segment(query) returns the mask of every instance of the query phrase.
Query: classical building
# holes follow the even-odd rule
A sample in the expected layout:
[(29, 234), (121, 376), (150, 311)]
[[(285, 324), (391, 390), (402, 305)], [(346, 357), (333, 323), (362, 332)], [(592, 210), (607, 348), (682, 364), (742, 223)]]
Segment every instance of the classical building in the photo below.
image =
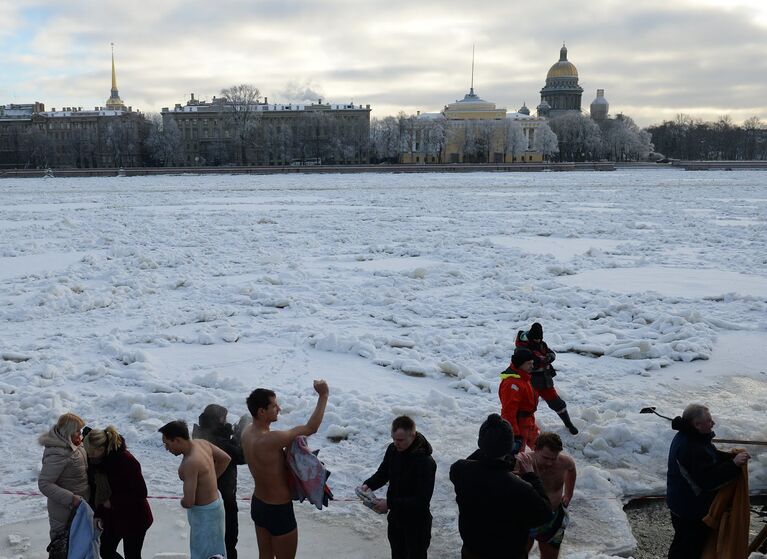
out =
[(498, 108), (495, 103), (480, 98), (472, 88), (463, 98), (447, 105), (438, 113), (419, 113), (411, 123), (412, 129), (403, 131), (402, 162), (407, 163), (506, 163), (526, 161), (542, 161), (543, 157), (535, 148), (536, 131), (545, 120), (531, 116), (525, 104), (518, 112), (509, 112), (504, 108)]
[(107, 107), (96, 107), (92, 110), (84, 110), (80, 107), (67, 107), (46, 111), (42, 103), (8, 106), (0, 109), (0, 167), (13, 168), (58, 168), (75, 167), (79, 168), (139, 166), (143, 164), (142, 146), (147, 133), (148, 123), (141, 113), (134, 111), (120, 100), (116, 84), (114, 60), (112, 55), (112, 88)]
[(255, 165), (358, 164), (367, 163), (369, 158), (368, 142), (370, 126), (370, 105), (339, 104), (323, 103), (321, 99), (312, 104), (276, 104), (265, 101), (241, 105), (216, 96), (209, 102), (197, 100), (192, 93), (185, 105), (177, 104), (173, 109), (163, 108), (161, 113), (165, 130), (176, 130), (181, 148), (177, 164), (188, 165), (220, 165), (232, 164)]
[(547, 74), (545, 85), (541, 91), (541, 102), (537, 108), (538, 116), (543, 117), (554, 118), (570, 112), (581, 113), (581, 101), (583, 90), (578, 83), (579, 78), (577, 69), (567, 58), (567, 49), (564, 44), (560, 50), (560, 59), (552, 65)]

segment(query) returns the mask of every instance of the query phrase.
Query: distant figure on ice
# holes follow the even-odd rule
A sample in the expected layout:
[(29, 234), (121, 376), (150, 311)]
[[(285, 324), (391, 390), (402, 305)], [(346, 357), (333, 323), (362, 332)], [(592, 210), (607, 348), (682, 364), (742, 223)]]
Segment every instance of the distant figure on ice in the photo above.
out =
[(38, 486), (42, 494), (47, 497), (47, 505), (50, 527), (50, 536), (51, 542), (47, 549), (51, 559), (66, 558), (69, 524), (74, 511), (89, 494), (89, 488), (87, 471), (88, 467), (86, 451), (82, 446), (82, 429), (86, 423), (74, 413), (65, 413), (58, 418), (55, 426), (39, 437), (39, 442), (44, 448), (41, 469), (38, 480)]
[(541, 324), (536, 322), (527, 331), (519, 330), (515, 342), (515, 347), (529, 349), (534, 354), (534, 364), (531, 374), (532, 378), (531, 383), (533, 387), (546, 402), (549, 407), (558, 414), (560, 418), (571, 434), (577, 434), (578, 430), (571, 421), (565, 401), (559, 396), (554, 386), (553, 377), (557, 374), (552, 364), (556, 357), (555, 352), (551, 350), (543, 340), (543, 330)]
[(208, 559), (215, 555), (226, 556), (224, 533), (224, 511), (223, 502), (217, 490), (217, 478), (221, 476), (230, 462), (230, 458), (224, 451), (204, 440), (190, 440), (187, 424), (183, 421), (172, 421), (159, 429), (165, 448), (175, 456), (184, 455), (178, 471), (179, 477), (183, 482), (183, 497), (180, 505), (186, 509), (190, 530), (190, 559)]
[(227, 555), (227, 559), (237, 559), (238, 525), (238, 509), (236, 496), (237, 484), (237, 466), (245, 463), (240, 443), (240, 429), (226, 422), (228, 411), (225, 407), (215, 404), (209, 404), (199, 417), (199, 423), (193, 426), (193, 439), (205, 439), (228, 454), (231, 460), (226, 469), (216, 482), (223, 501), (225, 513), (225, 539)]
[(668, 554), (669, 559), (699, 559), (712, 531), (702, 520), (708, 513), (718, 489), (741, 476), (741, 466), (749, 461), (750, 455), (745, 452), (734, 454), (717, 450), (712, 442), (714, 422), (708, 408), (700, 404), (690, 404), (685, 409), (681, 417), (677, 416), (672, 422), (672, 429), (678, 431), (671, 443), (668, 460), (667, 483), (667, 501), (675, 533)]
[(375, 509), (382, 513), (388, 512), (388, 539), (390, 543), (392, 559), (426, 559), (431, 537), (432, 516), (429, 509), (435, 482), (436, 464), (432, 456), (432, 447), (423, 435), (416, 431), (416, 426), (413, 420), (406, 416), (399, 416), (392, 421), (391, 434), (393, 442), (388, 445), (382, 462), (375, 473), (363, 483), (361, 489), (374, 491), (388, 483), (388, 487), (385, 499), (379, 499)]
[(497, 414), (490, 414), (480, 428), (478, 440), (479, 449), (466, 459), (455, 462), (450, 468), (450, 479), (454, 485), (459, 512), (459, 530), (463, 543), (461, 559), (527, 559), (527, 543), (530, 530), (549, 521), (552, 514), (547, 494), (538, 476), (535, 472), (531, 458), (523, 454), (519, 454), (516, 461), (521, 472), (519, 477), (512, 472), (515, 468), (514, 447), (514, 435), (510, 424)]
[(528, 541), (528, 551), (532, 548), (535, 539), (538, 542), (541, 559), (557, 559), (565, 530), (569, 523), (568, 508), (573, 495), (576, 479), (576, 467), (573, 458), (562, 452), (563, 446), (561, 439), (557, 433), (544, 432), (539, 435), (535, 445), (535, 450), (531, 454), (533, 469), (540, 479), (554, 513), (553, 518), (544, 524), (531, 530), (530, 537)]
[(517, 348), (514, 353), (511, 360), (511, 365), (500, 374), (499, 396), (501, 403), (501, 416), (511, 424), (515, 438), (515, 445), (514, 452), (524, 451), (526, 447), (533, 448), (539, 431), (535, 421), (535, 412), (537, 408), (538, 395), (532, 387), (530, 374), (534, 365), (534, 355), (530, 350), (523, 348)]
[[(92, 481), (91, 502), (96, 517), (102, 521), (103, 529), (100, 540), (100, 555), (102, 559), (140, 559), (146, 533), (154, 520), (147, 499), (147, 489), (139, 462), (127, 449), (124, 438), (119, 434), (114, 426), (109, 426), (105, 429), (92, 429), (87, 433), (83, 443), (89, 459), (89, 477)], [(117, 553), (117, 549), (121, 539), (123, 543), (123, 556)]]
[(251, 516), (255, 525), (260, 559), (292, 559), (296, 556), (298, 536), (289, 483), (289, 474), (285, 451), (297, 436), (308, 436), (316, 433), (321, 425), (328, 399), (329, 389), (325, 380), (314, 380), (314, 388), (318, 395), (317, 404), (307, 423), (285, 431), (272, 431), (271, 426), (277, 419), (281, 409), (273, 391), (261, 388), (255, 390), (247, 397), (247, 405), (254, 421), (245, 428), (242, 434), (242, 449), (255, 483), (255, 490), (251, 503)]

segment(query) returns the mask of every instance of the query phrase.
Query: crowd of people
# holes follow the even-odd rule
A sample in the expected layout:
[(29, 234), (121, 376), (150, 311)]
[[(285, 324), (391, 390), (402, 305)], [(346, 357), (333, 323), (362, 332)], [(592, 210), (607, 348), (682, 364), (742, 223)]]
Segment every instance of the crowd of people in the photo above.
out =
[[(476, 451), (451, 465), (449, 474), (458, 504), (458, 523), (464, 559), (526, 558), (536, 542), (542, 559), (557, 559), (569, 519), (568, 511), (576, 483), (576, 466), (557, 433), (540, 431), (534, 418), (540, 396), (558, 414), (571, 435), (579, 433), (553, 383), (555, 355), (542, 340), (542, 326), (536, 322), (528, 331), (519, 331), (510, 365), (501, 375), (499, 394), (501, 413), (488, 415), (479, 429)], [(317, 397), (316, 407), (306, 423), (286, 430), (271, 429), (281, 410), (275, 392), (260, 387), (245, 400), (250, 414), (233, 427), (227, 420), (228, 409), (216, 404), (206, 406), (191, 434), (185, 421), (174, 420), (159, 428), (166, 451), (183, 458), (177, 472), (184, 488), (180, 505), (187, 510), (191, 559), (237, 558), (238, 528), (236, 495), (237, 465), (247, 464), (254, 481), (251, 509), (260, 558), (294, 558), (299, 536), (293, 506), (297, 481), (292, 475), (287, 456), (297, 438), (310, 436), (320, 430), (330, 390), (322, 379), (313, 382)], [(49, 559), (65, 559), (74, 544), (92, 550), (82, 557), (140, 559), (145, 536), (153, 520), (141, 467), (114, 426), (91, 430), (77, 414), (65, 413), (39, 440), (44, 449), (39, 487), (48, 500), (50, 528)], [(725, 453), (714, 448), (711, 413), (704, 405), (692, 404), (671, 424), (678, 432), (669, 450), (667, 498), (675, 533), (668, 558), (699, 559), (712, 530), (704, 520), (719, 488), (746, 474), (745, 465), (751, 457), (745, 452)], [(392, 559), (425, 559), (430, 545), (432, 522), (430, 508), (437, 468), (431, 444), (409, 416), (399, 416), (391, 424), (391, 440), (379, 468), (357, 488), (375, 511), (386, 515)], [(77, 518), (85, 510), (97, 528), (74, 535)], [(377, 498), (373, 492), (387, 485), (386, 497)], [(122, 541), (123, 557), (116, 551)]]

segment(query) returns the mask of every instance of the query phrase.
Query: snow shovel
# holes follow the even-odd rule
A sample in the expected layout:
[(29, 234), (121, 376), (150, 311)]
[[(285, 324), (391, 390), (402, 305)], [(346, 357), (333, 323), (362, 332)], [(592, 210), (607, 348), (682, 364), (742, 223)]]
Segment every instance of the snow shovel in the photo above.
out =
[(668, 417), (657, 412), (656, 411), (656, 407), (646, 407), (641, 409), (639, 413), (642, 414), (646, 414), (651, 413), (668, 420), (670, 421), (674, 420), (670, 417)]
[[(740, 440), (726, 439), (713, 439), (712, 442), (732, 444), (753, 445), (763, 446), (767, 446), (767, 441)], [(668, 420), (672, 422), (672, 418), (666, 416), (661, 414), (656, 411), (656, 407), (645, 407), (640, 410), (639, 414), (647, 414), (651, 413)]]

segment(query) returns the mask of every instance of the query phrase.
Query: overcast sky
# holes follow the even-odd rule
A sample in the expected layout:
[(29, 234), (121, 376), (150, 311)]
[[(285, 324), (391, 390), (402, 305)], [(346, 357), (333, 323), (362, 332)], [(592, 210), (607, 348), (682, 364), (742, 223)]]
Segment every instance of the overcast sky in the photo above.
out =
[(434, 112), (466, 94), (470, 83), (472, 43), (476, 45), (475, 91), (485, 99), (514, 111), (524, 103), (535, 108), (549, 67), (558, 60), (560, 44), (566, 41), (570, 60), (578, 67), (586, 111), (598, 88), (604, 88), (613, 113), (624, 112), (644, 126), (685, 113), (710, 121), (728, 113), (738, 123), (754, 114), (767, 121), (767, 7), (765, 0), (691, 0), (630, 2), (623, 0), (512, 2), (505, 0), (376, 0), (190, 0), (122, 1), (0, 0), (0, 104), (40, 101), (51, 107), (104, 105), (110, 91), (110, 43), (114, 41), (119, 93), (125, 103), (148, 113), (185, 102), (193, 91), (198, 98), (209, 99), (223, 88), (238, 83), (253, 83), (272, 102), (296, 102), (315, 98), (342, 103), (371, 104), (374, 116), (420, 111)]

